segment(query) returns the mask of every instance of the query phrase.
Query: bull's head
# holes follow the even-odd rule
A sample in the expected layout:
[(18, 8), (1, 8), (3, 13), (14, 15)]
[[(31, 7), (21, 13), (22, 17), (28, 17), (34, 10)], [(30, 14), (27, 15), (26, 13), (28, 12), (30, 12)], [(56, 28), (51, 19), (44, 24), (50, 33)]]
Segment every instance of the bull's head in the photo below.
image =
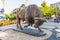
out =
[(45, 19), (41, 18), (35, 18), (35, 22), (34, 25), (35, 23), (34, 27), (37, 28), (43, 24), (45, 22), (49, 22)]

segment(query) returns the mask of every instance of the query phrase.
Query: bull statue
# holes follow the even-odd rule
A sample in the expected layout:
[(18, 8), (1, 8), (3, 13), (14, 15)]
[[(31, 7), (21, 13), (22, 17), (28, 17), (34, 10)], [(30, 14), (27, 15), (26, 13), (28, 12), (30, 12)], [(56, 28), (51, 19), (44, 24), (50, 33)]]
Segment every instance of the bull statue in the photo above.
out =
[[(22, 31), (23, 29), (21, 25), (21, 19), (24, 23), (24, 21), (27, 23), (29, 24), (24, 27), (26, 27), (31, 25), (31, 27), (34, 23), (34, 27), (37, 28), (38, 28), (39, 31), (43, 31), (38, 27), (40, 26), (45, 22), (47, 21), (43, 18), (42, 13), (38, 6), (34, 4), (32, 5), (28, 5), (30, 6), (19, 8), (15, 8), (17, 9), (13, 10), (16, 15), (17, 23), (17, 28), (21, 28)], [(18, 26), (19, 23), (20, 26)]]

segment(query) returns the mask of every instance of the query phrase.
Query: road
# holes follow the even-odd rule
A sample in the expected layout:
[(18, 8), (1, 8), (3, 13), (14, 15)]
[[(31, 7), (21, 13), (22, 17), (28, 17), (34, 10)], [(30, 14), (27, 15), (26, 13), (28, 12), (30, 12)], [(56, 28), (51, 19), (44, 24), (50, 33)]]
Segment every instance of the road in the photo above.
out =
[[(47, 22), (49, 23), (45, 23), (41, 26), (40, 27), (45, 33), (46, 31), (46, 35), (42, 36), (39, 37), (30, 35), (23, 33), (11, 30), (14, 29), (16, 28), (16, 24), (14, 24), (7, 26), (0, 27), (0, 39), (5, 40), (60, 40), (60, 23)], [(29, 28), (33, 28), (34, 29), (33, 27), (29, 27)]]

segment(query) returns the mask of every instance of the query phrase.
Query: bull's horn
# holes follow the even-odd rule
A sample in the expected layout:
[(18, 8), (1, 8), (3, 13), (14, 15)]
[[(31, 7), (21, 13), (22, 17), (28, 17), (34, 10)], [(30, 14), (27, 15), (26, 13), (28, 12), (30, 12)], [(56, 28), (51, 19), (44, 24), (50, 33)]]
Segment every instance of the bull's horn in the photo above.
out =
[(46, 22), (49, 22), (47, 19)]
[(44, 22), (48, 22), (48, 20), (44, 18), (35, 17), (34, 19), (37, 20), (41, 20), (39, 19), (44, 20), (46, 21)]
[(35, 17), (34, 19), (36, 20), (40, 20), (40, 19), (44, 20), (44, 18)]
[(38, 20), (41, 18), (36, 17), (33, 19)]

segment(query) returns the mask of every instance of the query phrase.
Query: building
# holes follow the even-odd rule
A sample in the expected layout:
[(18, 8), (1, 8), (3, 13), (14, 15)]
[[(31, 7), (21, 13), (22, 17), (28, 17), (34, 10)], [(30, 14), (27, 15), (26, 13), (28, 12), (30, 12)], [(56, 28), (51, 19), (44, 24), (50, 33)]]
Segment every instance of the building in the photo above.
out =
[(60, 2), (56, 2), (56, 3), (51, 4), (51, 6), (55, 6), (56, 7), (59, 9), (60, 9)]

